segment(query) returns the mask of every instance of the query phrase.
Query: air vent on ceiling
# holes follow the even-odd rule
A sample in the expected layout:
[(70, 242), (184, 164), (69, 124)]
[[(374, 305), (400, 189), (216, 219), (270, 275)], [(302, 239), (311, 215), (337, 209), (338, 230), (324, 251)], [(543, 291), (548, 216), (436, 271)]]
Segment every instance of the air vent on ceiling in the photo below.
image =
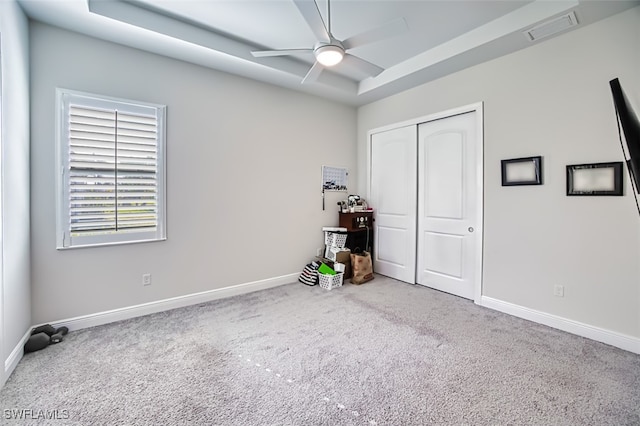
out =
[(574, 11), (543, 23), (524, 31), (524, 35), (531, 41), (535, 41), (555, 34), (577, 25), (578, 22)]

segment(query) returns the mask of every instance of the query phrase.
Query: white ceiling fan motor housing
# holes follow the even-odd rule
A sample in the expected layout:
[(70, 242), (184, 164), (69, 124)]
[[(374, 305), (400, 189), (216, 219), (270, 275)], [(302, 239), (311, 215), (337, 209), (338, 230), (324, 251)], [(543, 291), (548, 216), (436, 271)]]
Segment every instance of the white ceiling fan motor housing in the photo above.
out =
[(345, 54), (345, 50), (341, 43), (337, 40), (333, 39), (328, 43), (321, 42), (316, 44), (314, 48), (314, 54), (318, 62), (323, 65), (329, 67), (333, 66), (341, 62)]

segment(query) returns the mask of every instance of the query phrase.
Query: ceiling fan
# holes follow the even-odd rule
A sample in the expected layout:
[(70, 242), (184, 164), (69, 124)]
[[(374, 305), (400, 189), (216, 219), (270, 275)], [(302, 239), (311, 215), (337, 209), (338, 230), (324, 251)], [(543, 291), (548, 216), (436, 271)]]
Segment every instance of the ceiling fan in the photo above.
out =
[(385, 69), (347, 52), (351, 49), (375, 42), (401, 34), (407, 31), (407, 24), (403, 18), (395, 19), (380, 27), (369, 30), (341, 41), (332, 36), (331, 29), (330, 2), (327, 0), (327, 25), (326, 27), (317, 4), (315, 0), (292, 0), (318, 40), (313, 48), (252, 51), (253, 57), (264, 57), (277, 56), (314, 54), (316, 61), (303, 79), (302, 84), (316, 81), (324, 67), (330, 67), (338, 64), (343, 61), (371, 76), (377, 76)]

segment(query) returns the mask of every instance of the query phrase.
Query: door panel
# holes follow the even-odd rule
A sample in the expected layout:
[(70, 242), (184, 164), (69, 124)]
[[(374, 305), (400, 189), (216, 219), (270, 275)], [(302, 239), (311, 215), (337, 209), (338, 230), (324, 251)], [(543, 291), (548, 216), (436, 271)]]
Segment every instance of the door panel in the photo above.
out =
[(378, 226), (375, 233), (378, 239), (378, 243), (374, 252), (377, 253), (377, 260), (399, 266), (405, 266), (407, 254), (405, 250), (405, 246), (404, 241), (407, 237), (406, 230), (396, 228), (384, 227), (380, 227)]
[(416, 180), (417, 168), (416, 160), (417, 150), (417, 126), (413, 125), (371, 135), (371, 176), (370, 203), (375, 211), (374, 234), (374, 270), (378, 273), (410, 283), (415, 283), (416, 259), (416, 196), (417, 184)]
[(474, 295), (476, 250), (479, 250), (479, 240), (474, 230), (479, 226), (476, 222), (477, 188), (477, 159), (476, 112), (471, 112), (418, 125), (418, 178), (419, 182), (418, 199), (417, 283), (473, 300)]
[(455, 278), (462, 278), (463, 248), (463, 237), (457, 235), (447, 234), (442, 234), (430, 232), (425, 232), (424, 238), (425, 262), (425, 269), (430, 271), (435, 274), (439, 274)]
[(426, 213), (428, 217), (462, 218), (463, 202), (459, 188), (462, 188), (463, 165), (461, 160), (463, 148), (461, 135), (455, 132), (443, 132), (430, 136), (429, 144), (424, 146), (424, 159), (425, 163), (423, 184), (424, 194), (427, 198), (425, 207), (428, 209)]
[[(406, 165), (409, 158), (416, 149), (407, 145), (400, 134), (398, 138), (393, 135), (385, 135), (375, 136), (376, 146), (375, 160), (376, 172), (378, 179), (375, 181), (380, 190), (381, 195), (378, 200), (378, 211), (383, 212), (387, 215), (397, 215), (402, 216), (407, 214), (409, 203), (409, 195), (403, 189), (407, 185), (397, 186), (400, 182), (404, 183), (411, 178), (415, 179), (415, 175), (411, 176), (411, 170), (407, 170)], [(388, 137), (390, 140), (379, 141), (384, 137)]]

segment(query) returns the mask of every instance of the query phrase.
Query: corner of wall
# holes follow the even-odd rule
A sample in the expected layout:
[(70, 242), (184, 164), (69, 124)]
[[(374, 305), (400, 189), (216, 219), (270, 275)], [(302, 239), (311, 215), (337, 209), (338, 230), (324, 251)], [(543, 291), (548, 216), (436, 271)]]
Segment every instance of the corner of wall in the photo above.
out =
[(0, 314), (2, 319), (0, 334), (0, 352), (2, 356), (3, 366), (0, 376), (0, 383), (4, 384), (22, 357), (22, 349), (28, 335), (31, 322), (31, 258), (30, 235), (30, 120), (29, 71), (29, 21), (17, 2), (12, 0), (0, 2), (0, 78), (2, 82), (2, 91), (0, 95), (1, 132), (0, 147), (0, 197), (1, 243)]

